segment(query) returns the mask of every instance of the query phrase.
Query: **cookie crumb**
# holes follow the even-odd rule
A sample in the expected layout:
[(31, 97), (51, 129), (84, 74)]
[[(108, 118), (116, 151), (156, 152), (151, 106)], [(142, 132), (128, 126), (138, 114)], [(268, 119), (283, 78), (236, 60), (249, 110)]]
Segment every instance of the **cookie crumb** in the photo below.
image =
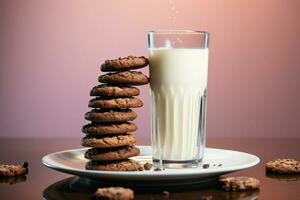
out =
[(157, 167), (153, 169), (155, 170), (153, 171), (162, 171), (162, 169)]
[(100, 199), (117, 200), (133, 200), (134, 198), (134, 193), (131, 189), (127, 188), (119, 187), (108, 187), (106, 188), (98, 188), (94, 195), (95, 197), (95, 199)]
[(146, 170), (150, 170), (152, 168), (152, 164), (147, 162), (144, 164), (144, 169)]
[(141, 165), (138, 169), (138, 171), (143, 171), (144, 169)]
[(206, 169), (210, 167), (210, 165), (208, 164), (203, 164), (203, 169)]

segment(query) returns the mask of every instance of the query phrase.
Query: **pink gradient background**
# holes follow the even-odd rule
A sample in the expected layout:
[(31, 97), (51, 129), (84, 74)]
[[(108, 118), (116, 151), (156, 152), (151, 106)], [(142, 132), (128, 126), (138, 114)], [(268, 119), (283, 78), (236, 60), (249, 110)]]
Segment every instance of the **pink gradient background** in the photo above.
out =
[[(45, 1), (35, 0), (1, 0), (0, 5), (0, 113), (0, 136), (5, 137), (81, 137), (81, 126), (86, 123), (82, 115), (88, 110), (89, 90), (96, 84), (99, 73), (99, 66), (105, 59), (129, 55), (147, 55), (147, 31), (159, 29), (203, 29), (212, 32), (210, 54), (208, 93), (208, 137), (300, 137), (300, 128), (300, 14), (300, 1), (294, 0), (251, 0), (229, 0), (225, 1), (213, 0), (206, 1), (192, 0), (183, 1), (175, 0), (174, 4), (177, 11), (175, 24), (172, 20), (172, 10), (167, 0), (142, 1), (138, 0), (114, 1), (86, 0), (49, 0)], [(139, 125), (138, 136), (149, 138), (149, 87), (144, 85), (141, 97), (146, 105), (141, 109), (136, 109), (139, 117), (135, 122)]]

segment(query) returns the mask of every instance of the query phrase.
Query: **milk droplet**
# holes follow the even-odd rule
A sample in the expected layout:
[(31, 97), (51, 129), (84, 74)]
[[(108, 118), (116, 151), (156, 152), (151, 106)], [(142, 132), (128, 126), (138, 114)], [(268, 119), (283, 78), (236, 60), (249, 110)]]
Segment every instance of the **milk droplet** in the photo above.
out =
[(170, 40), (166, 40), (165, 45), (166, 48), (172, 48), (172, 42), (171, 44)]

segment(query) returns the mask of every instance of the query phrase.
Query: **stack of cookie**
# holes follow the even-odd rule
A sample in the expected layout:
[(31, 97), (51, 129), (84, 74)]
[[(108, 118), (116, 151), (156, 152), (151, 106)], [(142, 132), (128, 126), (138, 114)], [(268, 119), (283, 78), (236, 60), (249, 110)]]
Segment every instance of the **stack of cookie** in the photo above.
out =
[(96, 97), (89, 101), (89, 107), (94, 109), (85, 114), (85, 119), (92, 122), (82, 127), (82, 132), (88, 134), (82, 139), (81, 144), (86, 147), (92, 147), (85, 152), (85, 158), (90, 160), (85, 167), (88, 169), (99, 170), (130, 171), (141, 170), (142, 166), (137, 162), (129, 159), (130, 157), (138, 155), (140, 152), (138, 148), (134, 146), (136, 139), (133, 132), (137, 130), (137, 126), (133, 123), (128, 121), (136, 120), (137, 114), (130, 108), (142, 107), (143, 103), (140, 99), (133, 96), (138, 96), (140, 92), (139, 89), (132, 86), (148, 84), (149, 78), (141, 72), (130, 70), (135, 69), (142, 68), (148, 65), (148, 60), (144, 57), (140, 57), (128, 56), (128, 57), (105, 61), (101, 66), (101, 72), (110, 72), (98, 77), (98, 81), (103, 84), (93, 87), (89, 95)]

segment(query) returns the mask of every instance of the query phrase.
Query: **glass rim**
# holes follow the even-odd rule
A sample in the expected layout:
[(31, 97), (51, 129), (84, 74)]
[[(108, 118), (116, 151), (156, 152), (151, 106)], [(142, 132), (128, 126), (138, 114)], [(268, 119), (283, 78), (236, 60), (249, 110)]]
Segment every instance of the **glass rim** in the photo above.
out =
[(168, 34), (181, 33), (185, 34), (183, 33), (190, 33), (201, 34), (210, 35), (210, 32), (203, 30), (196, 30), (180, 29), (162, 29), (160, 30), (148, 31), (148, 34), (160, 34), (158, 33), (164, 34)]

